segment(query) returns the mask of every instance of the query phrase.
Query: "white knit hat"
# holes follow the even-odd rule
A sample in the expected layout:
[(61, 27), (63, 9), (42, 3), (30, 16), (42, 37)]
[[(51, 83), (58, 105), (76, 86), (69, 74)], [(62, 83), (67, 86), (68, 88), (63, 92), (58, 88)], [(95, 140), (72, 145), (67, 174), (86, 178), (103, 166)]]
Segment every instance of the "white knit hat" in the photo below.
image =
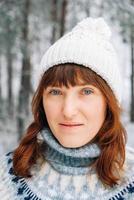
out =
[(91, 69), (101, 76), (108, 84), (114, 93), (120, 105), (121, 101), (121, 96), (122, 82), (120, 74), (117, 60), (117, 56), (112, 44), (110, 41), (111, 33), (110, 29), (106, 23), (103, 18), (92, 18), (90, 17), (83, 20), (76, 25), (72, 30), (72, 31), (66, 34), (54, 43), (47, 51), (44, 55), (41, 61), (41, 71), (44, 72), (51, 67), (58, 64), (65, 63), (74, 63), (82, 65)]

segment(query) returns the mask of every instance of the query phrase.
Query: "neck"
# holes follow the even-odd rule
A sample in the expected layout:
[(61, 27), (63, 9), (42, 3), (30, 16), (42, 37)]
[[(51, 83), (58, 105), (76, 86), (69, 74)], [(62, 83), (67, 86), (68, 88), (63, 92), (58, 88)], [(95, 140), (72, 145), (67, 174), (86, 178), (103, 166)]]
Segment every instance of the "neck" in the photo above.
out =
[(91, 169), (89, 166), (93, 163), (100, 154), (100, 150), (96, 143), (88, 144), (78, 148), (66, 148), (61, 145), (54, 136), (50, 130), (51, 129), (43, 129), (40, 133), (38, 137), (38, 138), (42, 140), (42, 152), (45, 159), (46, 160), (50, 163), (51, 166), (59, 172), (65, 174), (70, 174), (74, 175), (81, 174), (87, 174)]

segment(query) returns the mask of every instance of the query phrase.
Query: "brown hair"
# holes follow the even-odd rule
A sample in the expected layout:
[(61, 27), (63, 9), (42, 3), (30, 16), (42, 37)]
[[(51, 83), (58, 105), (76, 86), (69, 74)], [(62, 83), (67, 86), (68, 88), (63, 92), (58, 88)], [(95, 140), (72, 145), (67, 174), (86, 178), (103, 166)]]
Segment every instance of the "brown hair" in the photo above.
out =
[(101, 150), (101, 153), (94, 163), (93, 166), (96, 171), (97, 175), (104, 185), (112, 186), (118, 183), (119, 178), (118, 173), (123, 167), (125, 159), (125, 150), (126, 136), (126, 132), (120, 121), (120, 116), (122, 109), (120, 108), (117, 100), (111, 89), (106, 82), (102, 78), (89, 68), (79, 65), (71, 63), (67, 63), (54, 66), (46, 71), (43, 75), (40, 82), (38, 87), (33, 97), (32, 104), (32, 112), (34, 117), (34, 121), (29, 126), (24, 137), (20, 143), (18, 147), (14, 152), (13, 161), (13, 166), (15, 174), (24, 177), (31, 177), (30, 170), (33, 165), (37, 162), (37, 159), (41, 157), (41, 149), (38, 143), (37, 139), (37, 135), (39, 131), (45, 127), (49, 127), (45, 114), (43, 107), (42, 98), (43, 94), (43, 90), (49, 86), (63, 86), (69, 87), (69, 85), (73, 86), (81, 84), (81, 81), (87, 84), (91, 84), (100, 89), (106, 99), (107, 105), (107, 109), (106, 118), (101, 128), (96, 136), (92, 142), (96, 142), (99, 146)]

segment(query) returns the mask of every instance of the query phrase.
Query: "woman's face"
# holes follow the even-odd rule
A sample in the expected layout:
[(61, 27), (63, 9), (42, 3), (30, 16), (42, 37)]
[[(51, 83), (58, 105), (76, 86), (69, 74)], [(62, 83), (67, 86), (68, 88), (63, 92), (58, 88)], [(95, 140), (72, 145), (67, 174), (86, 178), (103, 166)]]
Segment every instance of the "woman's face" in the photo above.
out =
[(43, 96), (43, 103), (44, 109), (49, 126), (53, 134), (62, 146), (69, 148), (73, 148), (80, 147), (86, 144), (92, 140), (96, 135), (101, 127), (105, 119), (106, 109), (106, 103), (105, 99), (100, 90), (92, 85), (82, 85), (66, 88), (65, 86), (61, 87), (47, 87), (47, 89), (44, 89)]

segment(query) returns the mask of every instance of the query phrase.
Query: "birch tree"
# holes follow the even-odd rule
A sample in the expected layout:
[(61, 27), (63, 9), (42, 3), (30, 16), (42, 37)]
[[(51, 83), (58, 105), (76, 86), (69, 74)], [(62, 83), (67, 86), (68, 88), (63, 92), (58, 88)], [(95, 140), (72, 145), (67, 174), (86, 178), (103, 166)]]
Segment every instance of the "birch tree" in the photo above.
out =
[(19, 138), (21, 137), (24, 131), (25, 127), (25, 119), (29, 113), (29, 103), (31, 88), (31, 67), (30, 58), (29, 41), (29, 37), (28, 39), (29, 33), (29, 23), (30, 5), (31, 4), (30, 0), (25, 0), (23, 1), (22, 14), (22, 42), (21, 46), (22, 56), (22, 66), (21, 73), (20, 88), (18, 102), (18, 114), (17, 121)]

